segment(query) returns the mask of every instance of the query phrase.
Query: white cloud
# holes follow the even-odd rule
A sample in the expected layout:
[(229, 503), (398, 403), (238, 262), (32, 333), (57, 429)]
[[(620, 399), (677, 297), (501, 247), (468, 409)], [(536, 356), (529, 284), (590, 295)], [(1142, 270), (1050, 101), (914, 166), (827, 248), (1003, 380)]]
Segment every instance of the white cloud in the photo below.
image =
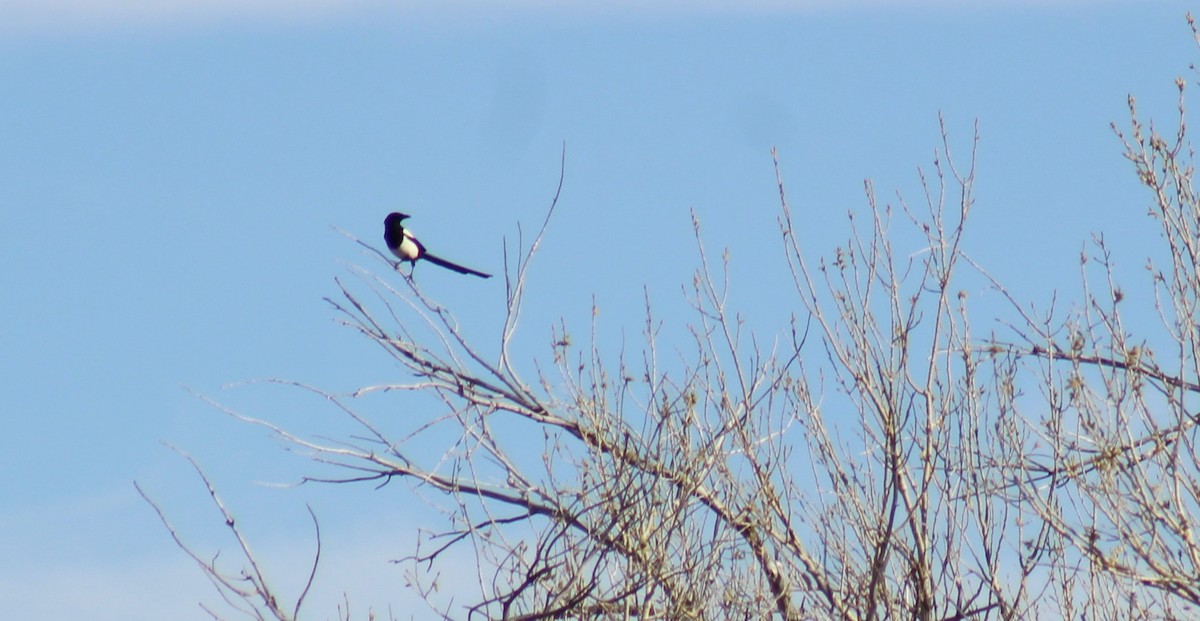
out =
[(170, 618), (186, 621), (208, 618), (196, 603), (215, 599), (212, 589), (190, 559), (177, 555), (167, 559), (106, 565), (75, 563), (33, 564), (0, 570), (0, 605), (11, 618), (36, 619), (56, 619), (85, 618), (101, 621), (128, 619)]
[[(152, 554), (131, 556), (120, 552), (110, 562), (98, 557), (85, 560), (56, 553), (49, 560), (34, 552), (0, 567), (0, 609), (11, 619), (88, 619), (92, 621), (114, 621), (132, 619), (170, 619), (180, 621), (200, 621), (212, 619), (200, 606), (201, 602), (222, 613), (231, 612), (194, 562), (171, 543), (165, 532), (147, 532), (147, 536), (158, 542)], [(416, 536), (399, 517), (392, 514), (390, 524), (380, 520), (366, 521), (338, 531), (324, 533), (325, 544), (317, 577), (305, 605), (309, 618), (337, 618), (338, 606), (348, 599), (355, 613), (353, 618), (365, 618), (368, 607), (378, 611), (413, 611), (418, 619), (426, 607), (417, 594), (404, 587), (404, 566), (388, 562), (404, 554)], [(310, 533), (255, 538), (251, 543), (272, 586), (291, 605), (306, 580), (311, 565), (314, 543)], [(207, 557), (220, 548), (219, 567), (233, 574), (245, 565), (231, 539), (216, 547), (196, 543), (198, 551)], [(463, 571), (473, 571), (473, 567), (463, 565)]]
[(383, 3), (376, 0), (0, 0), (0, 34), (34, 34), (122, 29), (153, 29), (165, 27), (185, 27), (225, 22), (264, 21), (271, 22), (308, 22), (331, 16), (350, 15), (380, 7)]
[[(647, 14), (714, 12), (800, 12), (912, 6), (941, 6), (962, 10), (962, 5), (953, 0), (507, 0), (305, 0), (0, 0), (0, 35), (31, 35), (120, 30), (160, 30), (166, 28), (186, 28), (228, 23), (316, 23), (329, 19), (384, 16), (405, 19), (417, 17), (447, 18), (476, 24), (499, 12), (523, 11), (572, 12), (613, 16)], [(971, 5), (977, 9), (985, 6), (1020, 5), (1046, 6), (1076, 4), (1088, 0), (981, 0)]]

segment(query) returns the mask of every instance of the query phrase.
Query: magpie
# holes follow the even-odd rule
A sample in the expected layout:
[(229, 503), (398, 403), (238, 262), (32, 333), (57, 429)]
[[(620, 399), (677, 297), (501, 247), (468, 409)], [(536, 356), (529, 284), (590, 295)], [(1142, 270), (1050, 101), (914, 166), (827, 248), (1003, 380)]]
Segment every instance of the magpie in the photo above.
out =
[(409, 261), (414, 269), (417, 260), (424, 260), (445, 268), (464, 274), (469, 274), (484, 278), (490, 278), (491, 274), (485, 273), (453, 263), (427, 252), (423, 244), (416, 239), (411, 232), (403, 227), (402, 221), (411, 216), (398, 212), (392, 212), (385, 219), (385, 228), (384, 239), (390, 252), (402, 261)]

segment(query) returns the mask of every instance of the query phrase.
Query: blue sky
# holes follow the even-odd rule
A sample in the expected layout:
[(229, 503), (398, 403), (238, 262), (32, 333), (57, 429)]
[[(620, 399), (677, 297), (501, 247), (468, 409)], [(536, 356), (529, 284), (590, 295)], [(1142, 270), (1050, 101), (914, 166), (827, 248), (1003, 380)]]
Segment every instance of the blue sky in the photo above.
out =
[[(638, 333), (644, 286), (668, 324), (684, 319), (681, 289), (698, 263), (688, 213), (696, 211), (710, 249), (731, 248), (735, 301), (767, 335), (795, 308), (777, 295), (786, 275), (775, 221), (778, 203), (769, 149), (778, 147), (792, 205), (802, 211), (814, 254), (845, 237), (845, 211), (863, 208), (862, 181), (870, 177), (882, 199), (920, 199), (916, 168), (930, 166), (941, 113), (964, 160), (976, 119), (980, 128), (977, 199), (966, 250), (1026, 300), (1044, 302), (1052, 290), (1077, 291), (1078, 251), (1092, 232), (1107, 232), (1130, 275), (1137, 275), (1156, 233), (1140, 191), (1108, 123), (1126, 124), (1126, 95), (1163, 124), (1174, 122), (1175, 76), (1188, 76), (1197, 54), (1180, 2), (882, 2), (787, 2), (683, 4), (520, 3), (504, 13), (487, 3), (243, 3), (49, 2), (0, 1), (0, 422), (0, 609), (13, 618), (204, 619), (196, 601), (216, 602), (207, 584), (171, 542), (131, 485), (138, 479), (203, 551), (229, 547), (198, 483), (164, 440), (189, 452), (208, 468), (266, 557), (278, 563), (283, 592), (312, 545), (304, 502), (311, 502), (327, 528), (327, 561), (312, 612), (328, 615), (344, 590), (358, 608), (413, 605), (392, 559), (405, 555), (427, 510), (402, 489), (283, 489), (263, 483), (292, 481), (307, 470), (258, 430), (236, 423), (197, 399), (193, 390), (257, 415), (307, 429), (325, 424), (330, 412), (284, 388), (227, 384), (277, 376), (340, 390), (397, 379), (398, 371), (375, 348), (337, 324), (324, 301), (351, 264), (379, 267), (331, 226), (377, 244), (386, 212), (403, 209), (426, 244), (446, 257), (489, 271), (502, 271), (501, 242), (537, 225), (554, 191), (564, 140), (568, 167), (560, 207), (535, 272), (522, 337), (525, 358), (546, 360), (550, 326), (561, 318), (584, 333), (594, 295), (611, 335)], [(421, 286), (457, 311), (466, 329), (488, 338), (501, 319), (503, 280), (481, 281), (424, 267)]]

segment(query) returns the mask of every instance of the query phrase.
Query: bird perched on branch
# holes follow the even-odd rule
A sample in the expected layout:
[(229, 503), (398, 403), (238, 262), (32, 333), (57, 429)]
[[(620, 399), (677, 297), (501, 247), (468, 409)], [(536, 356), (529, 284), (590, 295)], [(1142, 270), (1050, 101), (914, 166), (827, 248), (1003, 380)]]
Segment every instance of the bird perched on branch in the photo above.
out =
[(423, 260), (448, 269), (464, 274), (469, 274), (489, 279), (491, 275), (445, 260), (428, 252), (422, 243), (417, 240), (410, 231), (403, 227), (402, 221), (411, 216), (394, 211), (385, 218), (385, 229), (384, 238), (388, 249), (402, 262), (408, 260), (415, 270), (415, 265), (418, 260)]

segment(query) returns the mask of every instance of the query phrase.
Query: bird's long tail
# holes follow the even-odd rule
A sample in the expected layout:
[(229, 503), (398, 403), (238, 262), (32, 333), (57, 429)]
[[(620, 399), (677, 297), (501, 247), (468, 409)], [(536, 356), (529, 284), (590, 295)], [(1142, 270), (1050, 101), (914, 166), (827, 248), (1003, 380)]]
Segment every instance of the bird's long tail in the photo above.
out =
[(464, 274), (469, 274), (484, 278), (490, 278), (491, 274), (484, 273), (443, 259), (427, 252), (425, 252), (420, 258), (442, 267), (448, 269)]

